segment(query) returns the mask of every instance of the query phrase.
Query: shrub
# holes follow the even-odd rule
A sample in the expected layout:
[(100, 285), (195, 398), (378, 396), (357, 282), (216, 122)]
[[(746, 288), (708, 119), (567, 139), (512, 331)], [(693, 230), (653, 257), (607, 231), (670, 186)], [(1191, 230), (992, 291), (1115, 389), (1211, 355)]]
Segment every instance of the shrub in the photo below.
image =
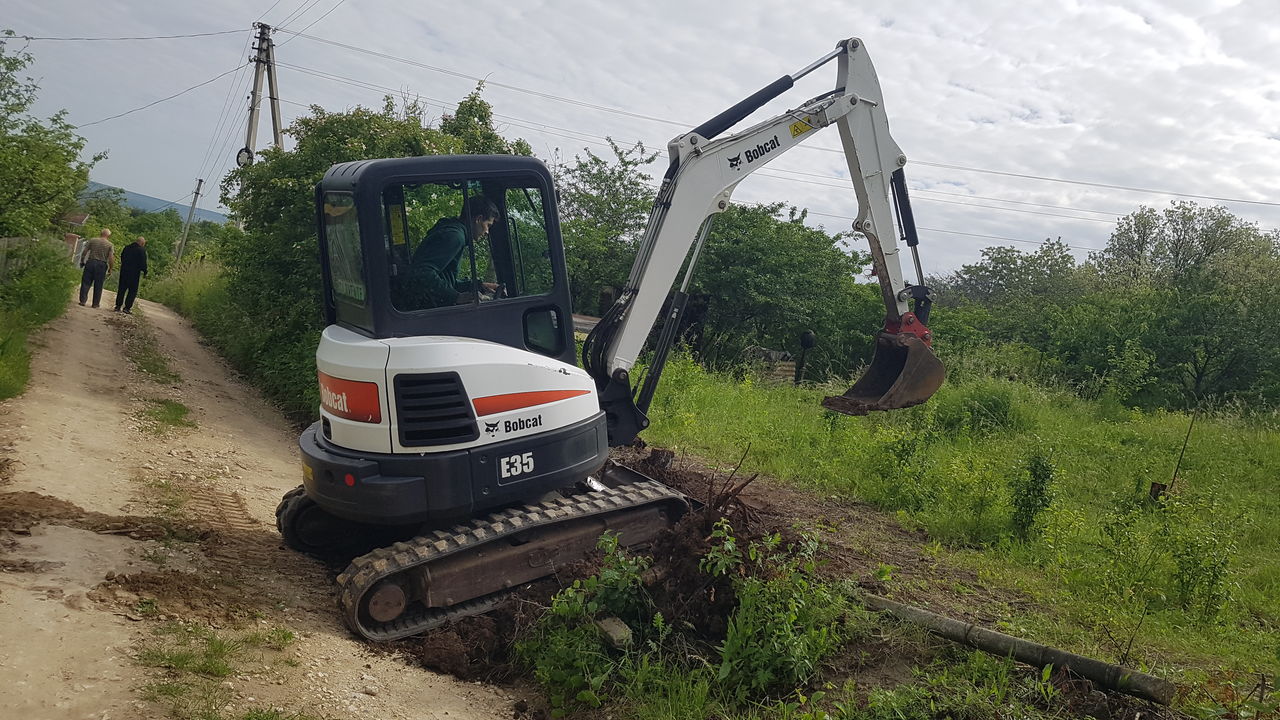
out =
[(7, 256), (8, 276), (3, 278), (4, 268), (0, 268), (0, 318), (0, 399), (16, 396), (24, 390), (29, 376), (29, 354), (26, 346), (27, 336), (30, 331), (60, 315), (65, 309), (70, 291), (75, 284), (77, 274), (61, 245), (50, 242), (34, 241), (11, 250)]
[(1044, 451), (1036, 450), (1027, 459), (1022, 472), (1015, 473), (1009, 480), (1012, 510), (1012, 523), (1015, 534), (1020, 539), (1025, 541), (1029, 538), (1040, 516), (1051, 504), (1054, 492), (1053, 483), (1055, 467)]
[(946, 386), (931, 399), (933, 425), (941, 431), (952, 436), (966, 434), (983, 435), (999, 431), (1012, 431), (1025, 430), (1031, 424), (1023, 408), (1018, 386), (1014, 382), (982, 378), (957, 386)]
[(718, 679), (738, 701), (782, 688), (793, 688), (810, 680), (819, 671), (820, 662), (842, 642), (842, 623), (850, 609), (849, 597), (832, 584), (821, 581), (816, 574), (817, 541), (806, 538), (783, 549), (778, 534), (768, 536), (758, 543), (751, 543), (744, 552), (739, 548), (730, 525), (722, 517), (713, 528), (712, 546), (702, 565), (711, 575), (732, 575), (739, 604), (730, 619), (722, 647)]

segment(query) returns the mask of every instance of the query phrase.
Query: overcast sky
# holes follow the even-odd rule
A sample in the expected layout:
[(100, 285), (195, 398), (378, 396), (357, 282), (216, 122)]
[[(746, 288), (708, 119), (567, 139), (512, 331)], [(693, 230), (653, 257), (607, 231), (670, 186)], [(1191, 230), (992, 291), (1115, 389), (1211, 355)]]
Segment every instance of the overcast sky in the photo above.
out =
[[(763, 0), (610, 2), (316, 0), (167, 2), (132, 0), (4, 0), (3, 25), (28, 36), (146, 36), (238, 30), (228, 34), (178, 39), (87, 42), (32, 40), (27, 48), (37, 59), (28, 72), (41, 82), (38, 115), (66, 108), (71, 122), (83, 125), (161, 99), (245, 64), (253, 21), (274, 24), (285, 124), (315, 103), (329, 110), (381, 105), (384, 88), (424, 99), (436, 120), (484, 79), (502, 134), (526, 139), (548, 163), (590, 150), (608, 155), (605, 138), (657, 148), (781, 75), (796, 72), (848, 37), (862, 37), (878, 70), (894, 137), (910, 159), (907, 169), (926, 273), (953, 270), (993, 244), (1031, 250), (1047, 237), (1062, 237), (1080, 258), (1104, 245), (1116, 219), (1143, 205), (1164, 209), (1174, 195), (1099, 187), (1109, 185), (1202, 196), (1269, 230), (1280, 226), (1280, 25), (1274, 0), (985, 2), (936, 0), (767, 2)], [(171, 200), (190, 194), (198, 176), (215, 186), (244, 142), (251, 73), (244, 67), (189, 93), (123, 117), (83, 127), (88, 152), (110, 150), (91, 176), (97, 181)], [(811, 221), (833, 231), (847, 229), (857, 208), (834, 130), (827, 130), (743, 182), (733, 197), (738, 202), (782, 201), (809, 209)], [(751, 119), (783, 111), (833, 86), (836, 66), (828, 64)], [(257, 147), (271, 140), (269, 113), (264, 106)], [(219, 210), (215, 191), (199, 206)]]

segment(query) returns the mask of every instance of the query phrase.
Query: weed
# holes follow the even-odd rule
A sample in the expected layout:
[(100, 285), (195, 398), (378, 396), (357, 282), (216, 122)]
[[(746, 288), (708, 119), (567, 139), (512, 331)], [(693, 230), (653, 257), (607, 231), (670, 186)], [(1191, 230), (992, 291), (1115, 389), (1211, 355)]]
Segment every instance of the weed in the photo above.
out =
[(842, 623), (851, 607), (850, 599), (837, 587), (819, 580), (816, 574), (817, 542), (807, 537), (783, 549), (776, 533), (750, 545), (742, 552), (726, 519), (718, 520), (712, 534), (712, 547), (702, 565), (714, 575), (732, 576), (739, 604), (729, 620), (726, 637), (719, 649), (721, 655), (717, 679), (739, 702), (784, 687), (796, 687), (814, 677), (822, 660), (844, 640)]
[[(143, 642), (133, 657), (138, 664), (158, 670), (163, 675), (141, 687), (142, 697), (166, 706), (174, 720), (230, 720), (225, 714), (225, 708), (232, 699), (232, 690), (222, 679), (241, 672), (239, 661), (263, 659), (251, 656), (251, 650), (281, 651), (294, 640), (293, 632), (283, 628), (251, 632), (237, 638), (200, 625), (171, 622), (156, 628), (151, 637)], [(236, 716), (241, 720), (308, 720), (310, 715), (287, 713), (279, 709), (251, 708)], [(136, 609), (143, 613), (142, 606), (151, 601), (143, 600)]]
[(1053, 483), (1055, 468), (1045, 451), (1036, 450), (1027, 458), (1025, 471), (1014, 474), (1009, 480), (1012, 510), (1012, 524), (1016, 536), (1023, 541), (1029, 539), (1041, 515), (1051, 504), (1054, 492)]
[(175, 429), (196, 427), (196, 423), (187, 417), (190, 412), (189, 408), (180, 402), (168, 399), (154, 400), (148, 400), (148, 406), (139, 412), (137, 416), (147, 432), (157, 435), (165, 435)]
[(142, 616), (153, 616), (157, 614), (159, 610), (156, 599), (152, 598), (145, 598), (140, 600), (133, 608), (135, 613)]
[(243, 638), (243, 642), (250, 647), (264, 647), (279, 651), (283, 651), (296, 640), (295, 634), (286, 628), (274, 627), (264, 631), (257, 631), (250, 633)]

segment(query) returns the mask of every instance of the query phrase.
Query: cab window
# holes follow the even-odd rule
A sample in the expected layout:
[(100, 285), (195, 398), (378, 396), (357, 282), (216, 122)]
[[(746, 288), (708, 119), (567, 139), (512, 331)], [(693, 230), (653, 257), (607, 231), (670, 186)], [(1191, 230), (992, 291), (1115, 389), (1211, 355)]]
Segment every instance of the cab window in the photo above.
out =
[(396, 184), (383, 190), (384, 239), (392, 302), (397, 311), (410, 313), (461, 305), (487, 303), (550, 293), (554, 283), (548, 247), (543, 193), (536, 187), (474, 181), (444, 183)]

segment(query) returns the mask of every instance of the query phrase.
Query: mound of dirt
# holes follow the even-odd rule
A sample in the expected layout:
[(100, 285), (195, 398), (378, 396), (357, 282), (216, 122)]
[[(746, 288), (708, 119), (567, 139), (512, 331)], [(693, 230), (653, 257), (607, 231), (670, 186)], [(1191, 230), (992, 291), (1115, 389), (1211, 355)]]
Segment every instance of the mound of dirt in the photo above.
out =
[(32, 525), (44, 522), (54, 522), (98, 533), (124, 535), (138, 540), (157, 539), (193, 532), (188, 528), (155, 517), (113, 516), (85, 510), (72, 503), (52, 496), (31, 492), (0, 493), (0, 529), (22, 534), (29, 532)]
[(234, 586), (213, 581), (201, 575), (170, 570), (157, 572), (147, 571), (136, 573), (112, 575), (89, 592), (90, 599), (130, 611), (141, 601), (153, 599), (156, 613), (163, 615), (179, 616), (185, 619), (197, 619), (216, 624), (223, 624), (246, 619), (267, 608), (260, 596), (247, 593)]

